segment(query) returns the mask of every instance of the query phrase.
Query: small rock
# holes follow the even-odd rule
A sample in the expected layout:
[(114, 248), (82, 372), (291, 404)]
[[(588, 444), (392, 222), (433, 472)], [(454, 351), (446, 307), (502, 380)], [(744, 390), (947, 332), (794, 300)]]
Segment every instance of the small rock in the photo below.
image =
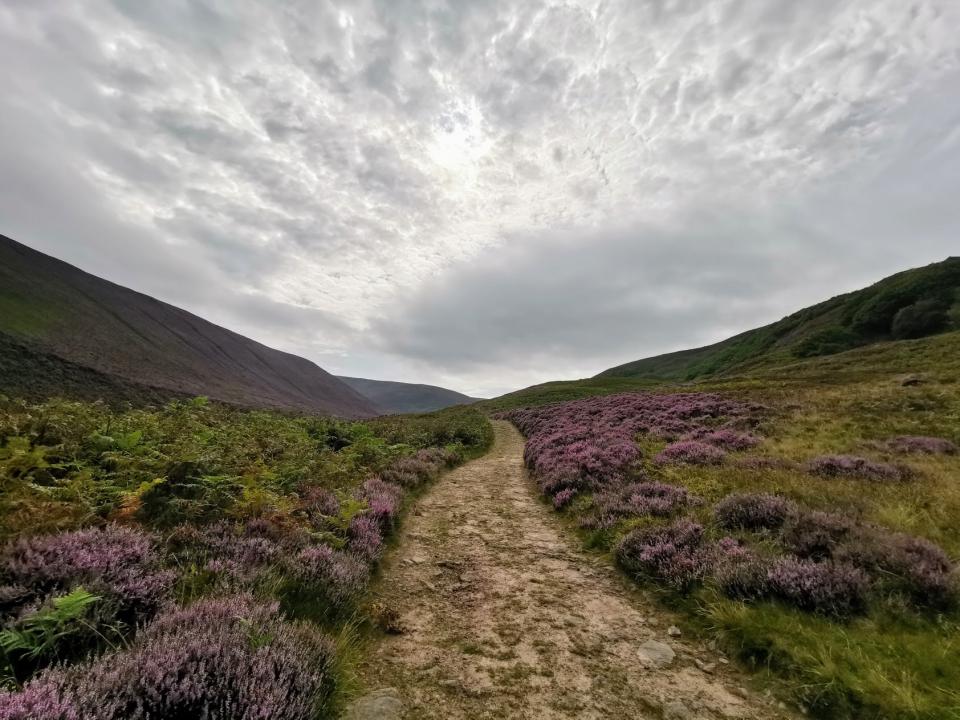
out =
[(901, 386), (907, 387), (920, 385), (925, 382), (922, 376), (916, 374), (912, 374), (906, 376), (901, 379)]
[(676, 626), (670, 626), (667, 631), (668, 635), (672, 637), (679, 637), (682, 633), (680, 629)]
[(343, 720), (399, 720), (402, 716), (404, 707), (397, 690), (393, 688), (383, 688), (374, 691), (358, 699), (348, 707)]
[(747, 698), (749, 695), (747, 689), (741, 686), (737, 686), (732, 688), (731, 692), (736, 695), (742, 698)]
[(725, 657), (720, 657), (718, 660), (720, 663), (725, 665), (729, 664), (729, 660)]
[(693, 717), (692, 711), (682, 702), (678, 701), (673, 701), (662, 705), (662, 715), (664, 720), (691, 720)]
[(654, 640), (648, 640), (638, 647), (638, 653), (641, 660), (653, 668), (660, 668), (665, 667), (672, 663), (675, 657), (675, 652), (668, 644)]
[(700, 659), (695, 659), (694, 664), (703, 672), (708, 674), (712, 674), (716, 668), (716, 664), (711, 662), (706, 662)]

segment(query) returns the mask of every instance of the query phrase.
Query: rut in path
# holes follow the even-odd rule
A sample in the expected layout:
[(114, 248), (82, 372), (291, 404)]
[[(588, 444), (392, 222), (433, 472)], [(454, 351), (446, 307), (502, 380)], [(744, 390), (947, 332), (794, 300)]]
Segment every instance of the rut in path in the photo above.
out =
[(540, 499), (522, 464), (523, 437), (509, 424), (495, 421), (495, 443), (490, 453), (442, 477), (407, 517), (397, 550), (387, 559), (374, 599), (400, 613), (405, 632), (378, 640), (360, 674), (367, 688), (397, 688), (409, 718), (442, 719), (761, 718), (785, 717), (770, 699), (744, 690), (744, 678), (718, 655), (696, 642), (668, 636), (668, 627), (678, 622), (604, 561), (576, 548), (578, 541)]

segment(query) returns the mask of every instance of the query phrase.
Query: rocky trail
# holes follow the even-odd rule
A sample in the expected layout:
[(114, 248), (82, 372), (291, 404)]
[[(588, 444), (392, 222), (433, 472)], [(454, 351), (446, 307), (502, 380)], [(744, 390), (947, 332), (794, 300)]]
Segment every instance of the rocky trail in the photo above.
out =
[(746, 678), (718, 653), (681, 633), (682, 624), (603, 560), (581, 550), (560, 519), (538, 497), (522, 463), (523, 438), (510, 424), (495, 422), (495, 444), (488, 454), (444, 476), (418, 503), (405, 522), (397, 549), (387, 558), (374, 598), (376, 606), (399, 616), (398, 631), (377, 641), (360, 673), (369, 694), (348, 710), (348, 718), (538, 719), (662, 718), (666, 719), (773, 718), (790, 716), (773, 699), (746, 689)]

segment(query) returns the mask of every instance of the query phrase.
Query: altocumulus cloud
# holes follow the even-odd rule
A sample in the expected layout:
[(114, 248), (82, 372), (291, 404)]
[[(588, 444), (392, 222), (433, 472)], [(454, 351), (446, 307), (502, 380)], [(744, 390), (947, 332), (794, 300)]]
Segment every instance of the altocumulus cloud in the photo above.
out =
[(104, 276), (161, 297), (271, 344), (307, 355), (335, 372), (443, 383), (478, 394), (557, 377), (591, 374), (612, 363), (716, 339), (909, 265), (935, 260), (957, 250), (960, 84), (959, 6), (950, 0), (852, 0), (525, 2), (289, 2), (12, 0), (0, 6), (0, 59), (6, 71), (0, 101), (0, 231)]

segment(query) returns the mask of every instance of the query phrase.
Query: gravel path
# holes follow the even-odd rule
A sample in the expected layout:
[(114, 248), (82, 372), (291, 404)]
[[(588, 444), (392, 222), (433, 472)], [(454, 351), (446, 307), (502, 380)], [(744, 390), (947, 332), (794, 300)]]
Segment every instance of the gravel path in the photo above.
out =
[(768, 698), (744, 689), (745, 679), (718, 653), (669, 631), (681, 621), (665, 612), (602, 559), (577, 549), (578, 541), (540, 499), (522, 464), (523, 438), (510, 424), (495, 422), (495, 443), (490, 453), (444, 476), (419, 502), (405, 522), (397, 550), (388, 558), (374, 597), (379, 606), (398, 612), (404, 632), (378, 640), (361, 672), (365, 685), (401, 701), (406, 719), (478, 719), (737, 718), (767, 719), (789, 716)]

